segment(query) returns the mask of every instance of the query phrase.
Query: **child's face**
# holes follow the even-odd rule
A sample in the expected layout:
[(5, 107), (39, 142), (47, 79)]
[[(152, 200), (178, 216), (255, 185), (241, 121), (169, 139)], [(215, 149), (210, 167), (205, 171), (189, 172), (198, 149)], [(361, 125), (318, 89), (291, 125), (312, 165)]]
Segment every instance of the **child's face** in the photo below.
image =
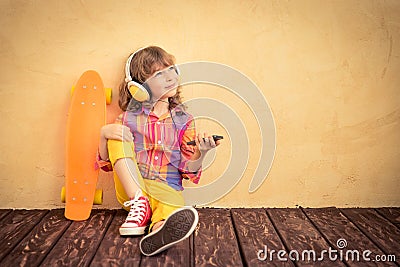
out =
[(177, 88), (179, 84), (179, 77), (176, 70), (174, 65), (173, 65), (166, 68), (158, 70), (151, 76), (145, 82), (149, 87), (152, 93), (152, 99), (154, 100), (165, 99), (169, 97), (173, 97), (177, 92)]

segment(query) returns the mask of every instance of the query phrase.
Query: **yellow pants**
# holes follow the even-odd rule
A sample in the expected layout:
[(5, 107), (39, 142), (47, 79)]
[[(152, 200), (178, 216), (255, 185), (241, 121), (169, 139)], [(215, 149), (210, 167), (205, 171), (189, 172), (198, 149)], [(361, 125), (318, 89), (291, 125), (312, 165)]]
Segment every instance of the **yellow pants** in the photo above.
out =
[[(150, 229), (156, 223), (167, 218), (173, 211), (185, 205), (182, 192), (176, 190), (164, 183), (153, 180), (143, 179), (143, 178), (135, 163), (136, 170), (131, 170), (138, 174), (138, 183), (143, 192), (149, 199), (152, 215)], [(113, 166), (118, 159), (127, 158), (131, 158), (136, 164), (136, 158), (134, 150), (134, 142), (124, 142), (113, 140), (108, 140), (108, 147), (109, 157)], [(130, 200), (125, 191), (115, 171), (114, 173), (114, 180), (117, 200), (124, 208), (129, 211), (129, 207), (124, 207), (123, 202)]]

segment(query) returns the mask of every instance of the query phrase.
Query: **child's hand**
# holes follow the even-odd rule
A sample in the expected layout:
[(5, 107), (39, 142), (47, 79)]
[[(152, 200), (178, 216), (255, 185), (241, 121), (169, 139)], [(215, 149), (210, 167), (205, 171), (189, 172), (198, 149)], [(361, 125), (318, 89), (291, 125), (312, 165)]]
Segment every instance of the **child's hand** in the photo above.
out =
[(101, 129), (101, 136), (102, 138), (116, 140), (126, 142), (132, 142), (133, 140), (133, 136), (129, 128), (126, 126), (119, 124), (110, 124), (103, 126)]
[(207, 152), (220, 144), (220, 140), (214, 141), (213, 137), (208, 135), (207, 133), (202, 133), (204, 134), (198, 134), (196, 138), (195, 139), (196, 145), (198, 148), (200, 152)]

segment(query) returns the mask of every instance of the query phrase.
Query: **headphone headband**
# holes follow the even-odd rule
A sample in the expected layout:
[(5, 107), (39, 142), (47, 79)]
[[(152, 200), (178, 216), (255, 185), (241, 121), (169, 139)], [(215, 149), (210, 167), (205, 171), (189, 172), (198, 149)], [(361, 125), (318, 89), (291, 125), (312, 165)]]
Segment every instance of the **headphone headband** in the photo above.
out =
[(125, 70), (125, 82), (127, 82), (127, 83), (133, 80), (132, 79), (132, 78), (130, 74), (130, 66), (132, 59), (134, 55), (133, 53), (128, 59), (126, 63)]
[(137, 50), (133, 53), (131, 54), (127, 60), (125, 68), (125, 74), (126, 78), (125, 80), (126, 82), (130, 82), (133, 81), (132, 76), (131, 78), (130, 67), (131, 63), (134, 56), (139, 52), (144, 49), (146, 48), (143, 48), (145, 47), (141, 48)]

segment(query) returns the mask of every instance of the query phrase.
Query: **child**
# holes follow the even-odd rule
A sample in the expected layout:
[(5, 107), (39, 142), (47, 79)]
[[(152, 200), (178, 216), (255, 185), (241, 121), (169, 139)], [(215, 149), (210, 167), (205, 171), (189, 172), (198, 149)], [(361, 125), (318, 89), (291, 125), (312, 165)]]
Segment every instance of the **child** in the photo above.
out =
[[(188, 179), (197, 184), (201, 175), (201, 167), (203, 159), (207, 152), (220, 144), (205, 133), (196, 135), (194, 120), (182, 104), (179, 85), (179, 72), (176, 66), (174, 57), (159, 47), (151, 46), (139, 50), (131, 55), (126, 64), (126, 78), (120, 89), (119, 104), (124, 113), (118, 117), (116, 123), (102, 127), (98, 163), (103, 170), (113, 170), (117, 199), (129, 212), (126, 220), (120, 228), (120, 235), (142, 235), (149, 223), (149, 234), (142, 239), (140, 243), (141, 252), (145, 255), (151, 256), (190, 236), (198, 222), (197, 211), (193, 208), (184, 206), (182, 179)], [(196, 141), (196, 146), (186, 145), (192, 139)]]

